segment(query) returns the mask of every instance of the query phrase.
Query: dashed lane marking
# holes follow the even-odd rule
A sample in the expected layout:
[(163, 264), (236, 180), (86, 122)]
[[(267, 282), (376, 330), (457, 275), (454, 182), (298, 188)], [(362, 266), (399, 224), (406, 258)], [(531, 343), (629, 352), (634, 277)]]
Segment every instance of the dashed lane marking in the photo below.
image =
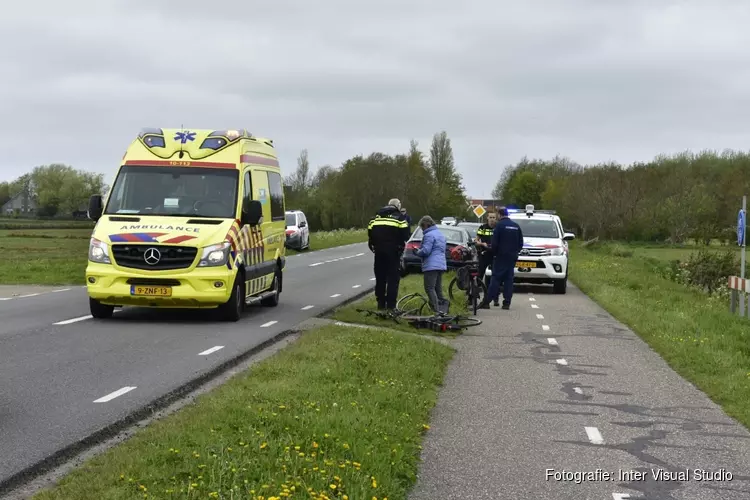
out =
[(373, 277), (374, 278), (370, 278), (370, 281), (374, 281), (377, 279)]
[(334, 294), (329, 297), (332, 298), (336, 298), (342, 295), (340, 294), (336, 293), (338, 294)]
[(133, 386), (128, 386), (120, 389), (98, 399), (93, 401), (96, 403), (102, 403), (110, 401), (131, 391), (137, 388)]
[(568, 362), (564, 359), (558, 359), (557, 358), (556, 363), (564, 366), (568, 365)]
[(547, 340), (550, 345), (558, 345), (558, 341), (554, 338), (548, 338)]
[(301, 310), (308, 310), (314, 307), (314, 305), (309, 305), (302, 307)]
[(355, 289), (361, 287), (361, 285), (357, 284), (358, 285), (353, 285), (352, 288)]
[(313, 267), (318, 266), (323, 264), (323, 262), (318, 262), (316, 263), (310, 264), (309, 267)]
[(264, 328), (269, 327), (279, 322), (277, 321), (273, 320), (275, 321), (270, 321), (261, 325), (261, 328)]
[(54, 323), (54, 325), (67, 325), (94, 318), (90, 315), (85, 315), (87, 316), (83, 316), (66, 320)]
[(541, 314), (536, 314), (537, 319), (544, 319), (544, 316)]
[(535, 304), (531, 304), (531, 307), (535, 309), (538, 309), (539, 307), (539, 306)]
[(603, 444), (604, 442), (602, 435), (596, 427), (584, 427), (589, 440), (593, 444)]
[(548, 325), (542, 325), (542, 329), (545, 331), (549, 331), (550, 330), (550, 326)]
[(533, 302), (537, 300), (536, 299), (532, 297), (531, 298), (530, 296), (529, 301)]
[(580, 395), (584, 394), (583, 393), (582, 389), (579, 387), (574, 387), (574, 392)]
[(226, 346), (215, 346), (211, 348), (201, 352), (197, 355), (205, 356), (213, 353), (219, 350), (224, 348)]
[(632, 498), (630, 494), (624, 493), (613, 493), (612, 496), (613, 496), (613, 500), (627, 500)]

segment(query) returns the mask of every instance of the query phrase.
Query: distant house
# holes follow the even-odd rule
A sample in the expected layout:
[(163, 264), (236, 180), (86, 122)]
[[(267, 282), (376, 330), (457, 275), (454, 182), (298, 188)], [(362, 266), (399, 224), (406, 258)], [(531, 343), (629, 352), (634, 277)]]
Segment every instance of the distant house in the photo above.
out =
[(18, 214), (25, 215), (32, 215), (36, 213), (38, 207), (35, 201), (27, 193), (21, 192), (13, 197), (2, 206), (1, 213), (8, 215)]

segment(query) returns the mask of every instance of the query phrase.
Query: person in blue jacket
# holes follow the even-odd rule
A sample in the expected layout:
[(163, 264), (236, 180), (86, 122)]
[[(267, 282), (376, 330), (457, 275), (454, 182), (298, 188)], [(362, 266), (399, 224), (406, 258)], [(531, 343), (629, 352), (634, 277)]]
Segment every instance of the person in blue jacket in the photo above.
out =
[(446, 239), (436, 226), (434, 220), (428, 215), (422, 217), (419, 222), (419, 226), (423, 232), (421, 248), (414, 249), (414, 253), (422, 259), (422, 268), (424, 279), (424, 288), (432, 308), (437, 313), (442, 311), (441, 306), (447, 302), (443, 295), (442, 282), (442, 275), (447, 270), (446, 251)]
[(493, 255), (492, 274), (489, 288), (479, 308), (490, 309), (490, 300), (498, 301), (501, 282), (503, 286), (503, 300), (502, 309), (509, 309), (513, 293), (513, 282), (516, 263), (524, 243), (522, 230), (519, 225), (510, 219), (506, 207), (501, 207), (498, 211), (500, 218), (493, 231), (491, 250)]

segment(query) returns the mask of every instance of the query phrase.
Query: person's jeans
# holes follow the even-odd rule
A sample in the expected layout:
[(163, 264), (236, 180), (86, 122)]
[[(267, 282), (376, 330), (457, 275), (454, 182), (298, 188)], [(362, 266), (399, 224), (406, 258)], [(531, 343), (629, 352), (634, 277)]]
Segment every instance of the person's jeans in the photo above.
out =
[(375, 294), (379, 308), (386, 308), (394, 309), (397, 303), (400, 280), (400, 256), (398, 252), (376, 252), (374, 258), (374, 272), (376, 280), (375, 289)]
[(513, 281), (515, 272), (515, 265), (516, 261), (504, 260), (501, 261), (495, 260), (492, 271), (492, 275), (490, 285), (485, 302), (489, 303), (491, 299), (496, 301), (499, 299), (501, 284), (503, 293), (503, 304), (510, 306), (513, 294)]
[(423, 271), (424, 281), (424, 288), (431, 306), (434, 311), (436, 312), (440, 311), (440, 305), (444, 304), (447, 301), (443, 295), (442, 284), (442, 276), (445, 271), (432, 270), (434, 271)]

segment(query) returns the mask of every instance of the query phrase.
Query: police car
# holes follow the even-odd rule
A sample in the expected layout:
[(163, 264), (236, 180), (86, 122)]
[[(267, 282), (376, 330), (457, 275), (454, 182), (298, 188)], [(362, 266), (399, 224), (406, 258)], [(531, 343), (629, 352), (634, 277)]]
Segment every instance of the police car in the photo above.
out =
[[(524, 237), (524, 245), (519, 255), (514, 274), (514, 283), (552, 284), (555, 293), (562, 294), (566, 293), (568, 272), (569, 254), (568, 241), (575, 239), (575, 235), (569, 232), (565, 232), (560, 218), (555, 211), (545, 210), (535, 210), (534, 205), (526, 205), (525, 210), (515, 209), (508, 209), (509, 217), (520, 226)], [(491, 276), (491, 266), (487, 268), (486, 275)]]

